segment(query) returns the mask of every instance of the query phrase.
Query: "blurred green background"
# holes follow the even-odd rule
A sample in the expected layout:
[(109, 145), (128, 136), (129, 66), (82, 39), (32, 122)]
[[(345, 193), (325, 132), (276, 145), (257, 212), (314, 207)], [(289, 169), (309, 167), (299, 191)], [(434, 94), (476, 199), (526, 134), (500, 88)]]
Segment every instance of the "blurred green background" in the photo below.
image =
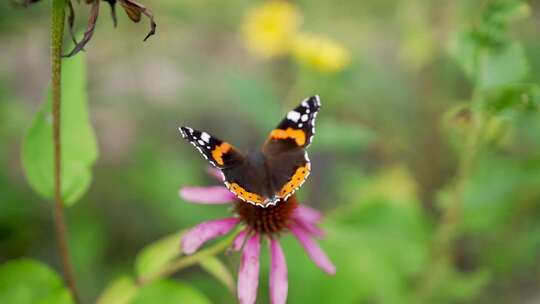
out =
[[(319, 94), (324, 104), (317, 121), (317, 133), (310, 151), (314, 171), (299, 193), (302, 201), (326, 213), (328, 236), (321, 244), (338, 268), (336, 277), (328, 277), (312, 264), (295, 241), (286, 236), (283, 244), (289, 267), (289, 303), (538, 303), (540, 297), (540, 114), (536, 109), (540, 99), (535, 84), (540, 81), (540, 6), (534, 1), (399, 1), (377, 0), (355, 1), (293, 1), (297, 14), (302, 16), (301, 31), (330, 39), (344, 58), (339, 67), (326, 69), (294, 52), (265, 57), (250, 49), (243, 28), (254, 7), (261, 6), (263, 1), (234, 0), (228, 1), (158, 0), (142, 2), (153, 11), (158, 25), (157, 35), (142, 43), (148, 25), (145, 19), (134, 25), (119, 8), (119, 27), (113, 28), (107, 5), (102, 5), (95, 36), (86, 48), (88, 105), (100, 152), (89, 189), (79, 202), (66, 209), (70, 241), (80, 290), (86, 302), (94, 302), (111, 281), (121, 275), (133, 275), (136, 253), (152, 242), (202, 221), (228, 215), (228, 207), (194, 205), (182, 201), (177, 195), (180, 186), (216, 184), (206, 173), (206, 161), (178, 135), (179, 124), (205, 130), (244, 149), (260, 146), (268, 133), (291, 107), (307, 96)], [(0, 263), (26, 256), (44, 262), (59, 271), (53, 228), (51, 202), (38, 196), (27, 183), (21, 161), (21, 143), (46, 94), (49, 78), (49, 0), (24, 9), (0, 2), (0, 222)], [(197, 266), (174, 274), (175, 281), (210, 303), (235, 303), (235, 296), (220, 282)], [(474, 164), (464, 180), (460, 207), (451, 199), (464, 149), (464, 142), (471, 125), (471, 109), (479, 108), (488, 118)], [(457, 209), (456, 236), (444, 251), (448, 258), (437, 264), (437, 237), (448, 209)], [(267, 256), (263, 256), (258, 302), (267, 303)], [(89, 6), (75, 3), (78, 29), (84, 29)], [(219, 256), (235, 276), (239, 259), (237, 255)], [(148, 296), (156, 303), (171, 301)]]

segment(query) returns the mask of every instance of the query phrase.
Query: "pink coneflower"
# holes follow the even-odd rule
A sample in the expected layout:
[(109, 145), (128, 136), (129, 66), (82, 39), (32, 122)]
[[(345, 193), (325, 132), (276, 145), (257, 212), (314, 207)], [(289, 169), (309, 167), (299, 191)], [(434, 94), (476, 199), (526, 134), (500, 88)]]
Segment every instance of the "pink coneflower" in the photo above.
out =
[(186, 254), (193, 254), (206, 242), (216, 237), (225, 235), (239, 225), (243, 227), (235, 237), (232, 244), (232, 249), (236, 251), (242, 250), (241, 262), (238, 276), (237, 293), (240, 303), (245, 304), (255, 303), (259, 279), (259, 258), (261, 247), (261, 240), (268, 240), (271, 258), (270, 278), (269, 282), (271, 303), (275, 304), (286, 303), (288, 288), (287, 268), (284, 253), (278, 241), (279, 236), (284, 233), (291, 232), (298, 240), (309, 256), (319, 268), (331, 275), (335, 274), (336, 268), (319, 246), (313, 239), (315, 237), (320, 238), (324, 236), (323, 231), (317, 226), (321, 220), (322, 216), (320, 212), (298, 203), (294, 194), (286, 201), (282, 201), (273, 206), (264, 208), (241, 201), (224, 186), (212, 186), (210, 187), (185, 187), (180, 190), (180, 196), (187, 201), (204, 204), (222, 204), (231, 203), (234, 207), (235, 216), (217, 220), (206, 221), (190, 229), (183, 237), (181, 243), (182, 250)]

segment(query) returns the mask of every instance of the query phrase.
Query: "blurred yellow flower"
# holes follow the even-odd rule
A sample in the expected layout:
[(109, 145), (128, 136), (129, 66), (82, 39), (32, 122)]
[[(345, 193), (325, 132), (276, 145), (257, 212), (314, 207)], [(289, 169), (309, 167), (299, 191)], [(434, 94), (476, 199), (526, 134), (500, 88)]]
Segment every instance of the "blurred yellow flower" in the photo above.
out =
[(331, 39), (321, 36), (310, 34), (299, 33), (294, 40), (292, 51), (293, 54), (298, 61), (314, 68), (320, 71), (329, 73), (338, 72), (342, 70), (349, 65), (351, 60), (349, 51), (344, 47)]
[(248, 48), (259, 56), (267, 58), (284, 54), (289, 51), (292, 39), (296, 33), (301, 17), (295, 6), (289, 2), (281, 0), (274, 0), (265, 2), (249, 11), (242, 26), (242, 32)]

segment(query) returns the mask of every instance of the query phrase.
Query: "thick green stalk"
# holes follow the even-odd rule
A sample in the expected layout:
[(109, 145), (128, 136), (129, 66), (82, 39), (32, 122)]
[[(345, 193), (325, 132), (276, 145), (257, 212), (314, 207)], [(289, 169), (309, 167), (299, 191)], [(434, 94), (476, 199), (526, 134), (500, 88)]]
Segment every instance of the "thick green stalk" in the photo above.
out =
[(76, 303), (80, 303), (80, 298), (77, 290), (75, 278), (68, 247), (66, 233), (66, 228), (64, 220), (63, 208), (64, 208), (61, 189), (61, 59), (65, 18), (65, 0), (53, 0), (52, 9), (51, 50), (51, 76), (52, 98), (53, 137), (54, 159), (54, 171), (55, 205), (54, 209), (55, 217), (55, 227), (63, 273), (68, 286)]

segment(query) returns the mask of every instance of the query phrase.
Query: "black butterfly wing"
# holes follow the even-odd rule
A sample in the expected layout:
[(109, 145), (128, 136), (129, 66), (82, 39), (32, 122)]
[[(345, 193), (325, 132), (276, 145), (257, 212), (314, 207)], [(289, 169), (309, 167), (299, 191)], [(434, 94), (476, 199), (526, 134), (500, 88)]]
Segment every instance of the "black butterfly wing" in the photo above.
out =
[(265, 193), (262, 178), (257, 169), (241, 152), (230, 144), (219, 139), (205, 132), (200, 131), (187, 127), (180, 127), (180, 131), (183, 137), (187, 140), (214, 166), (221, 170), (224, 183), (229, 190), (242, 200), (255, 204), (262, 204), (266, 201), (266, 197), (260, 193)]
[(275, 152), (277, 153), (298, 148), (307, 148), (312, 141), (313, 136), (315, 132), (315, 120), (321, 105), (320, 98), (316, 95), (303, 100), (296, 108), (288, 112), (286, 116), (274, 130), (272, 130), (263, 150), (267, 150), (271, 153)]
[(245, 159), (242, 153), (240, 152), (230, 144), (219, 139), (205, 132), (200, 131), (187, 127), (180, 127), (180, 132), (183, 138), (189, 141), (203, 156), (206, 159), (214, 166), (220, 169), (237, 166), (244, 162)]
[(263, 148), (263, 154), (265, 155), (270, 175), (271, 182), (276, 197), (285, 200), (297, 190), (304, 182), (310, 173), (311, 165), (307, 154), (306, 149), (312, 141), (313, 136), (315, 132), (315, 120), (321, 105), (320, 100), (318, 96), (313, 96), (301, 102), (295, 109), (291, 110), (275, 129), (271, 132)]

